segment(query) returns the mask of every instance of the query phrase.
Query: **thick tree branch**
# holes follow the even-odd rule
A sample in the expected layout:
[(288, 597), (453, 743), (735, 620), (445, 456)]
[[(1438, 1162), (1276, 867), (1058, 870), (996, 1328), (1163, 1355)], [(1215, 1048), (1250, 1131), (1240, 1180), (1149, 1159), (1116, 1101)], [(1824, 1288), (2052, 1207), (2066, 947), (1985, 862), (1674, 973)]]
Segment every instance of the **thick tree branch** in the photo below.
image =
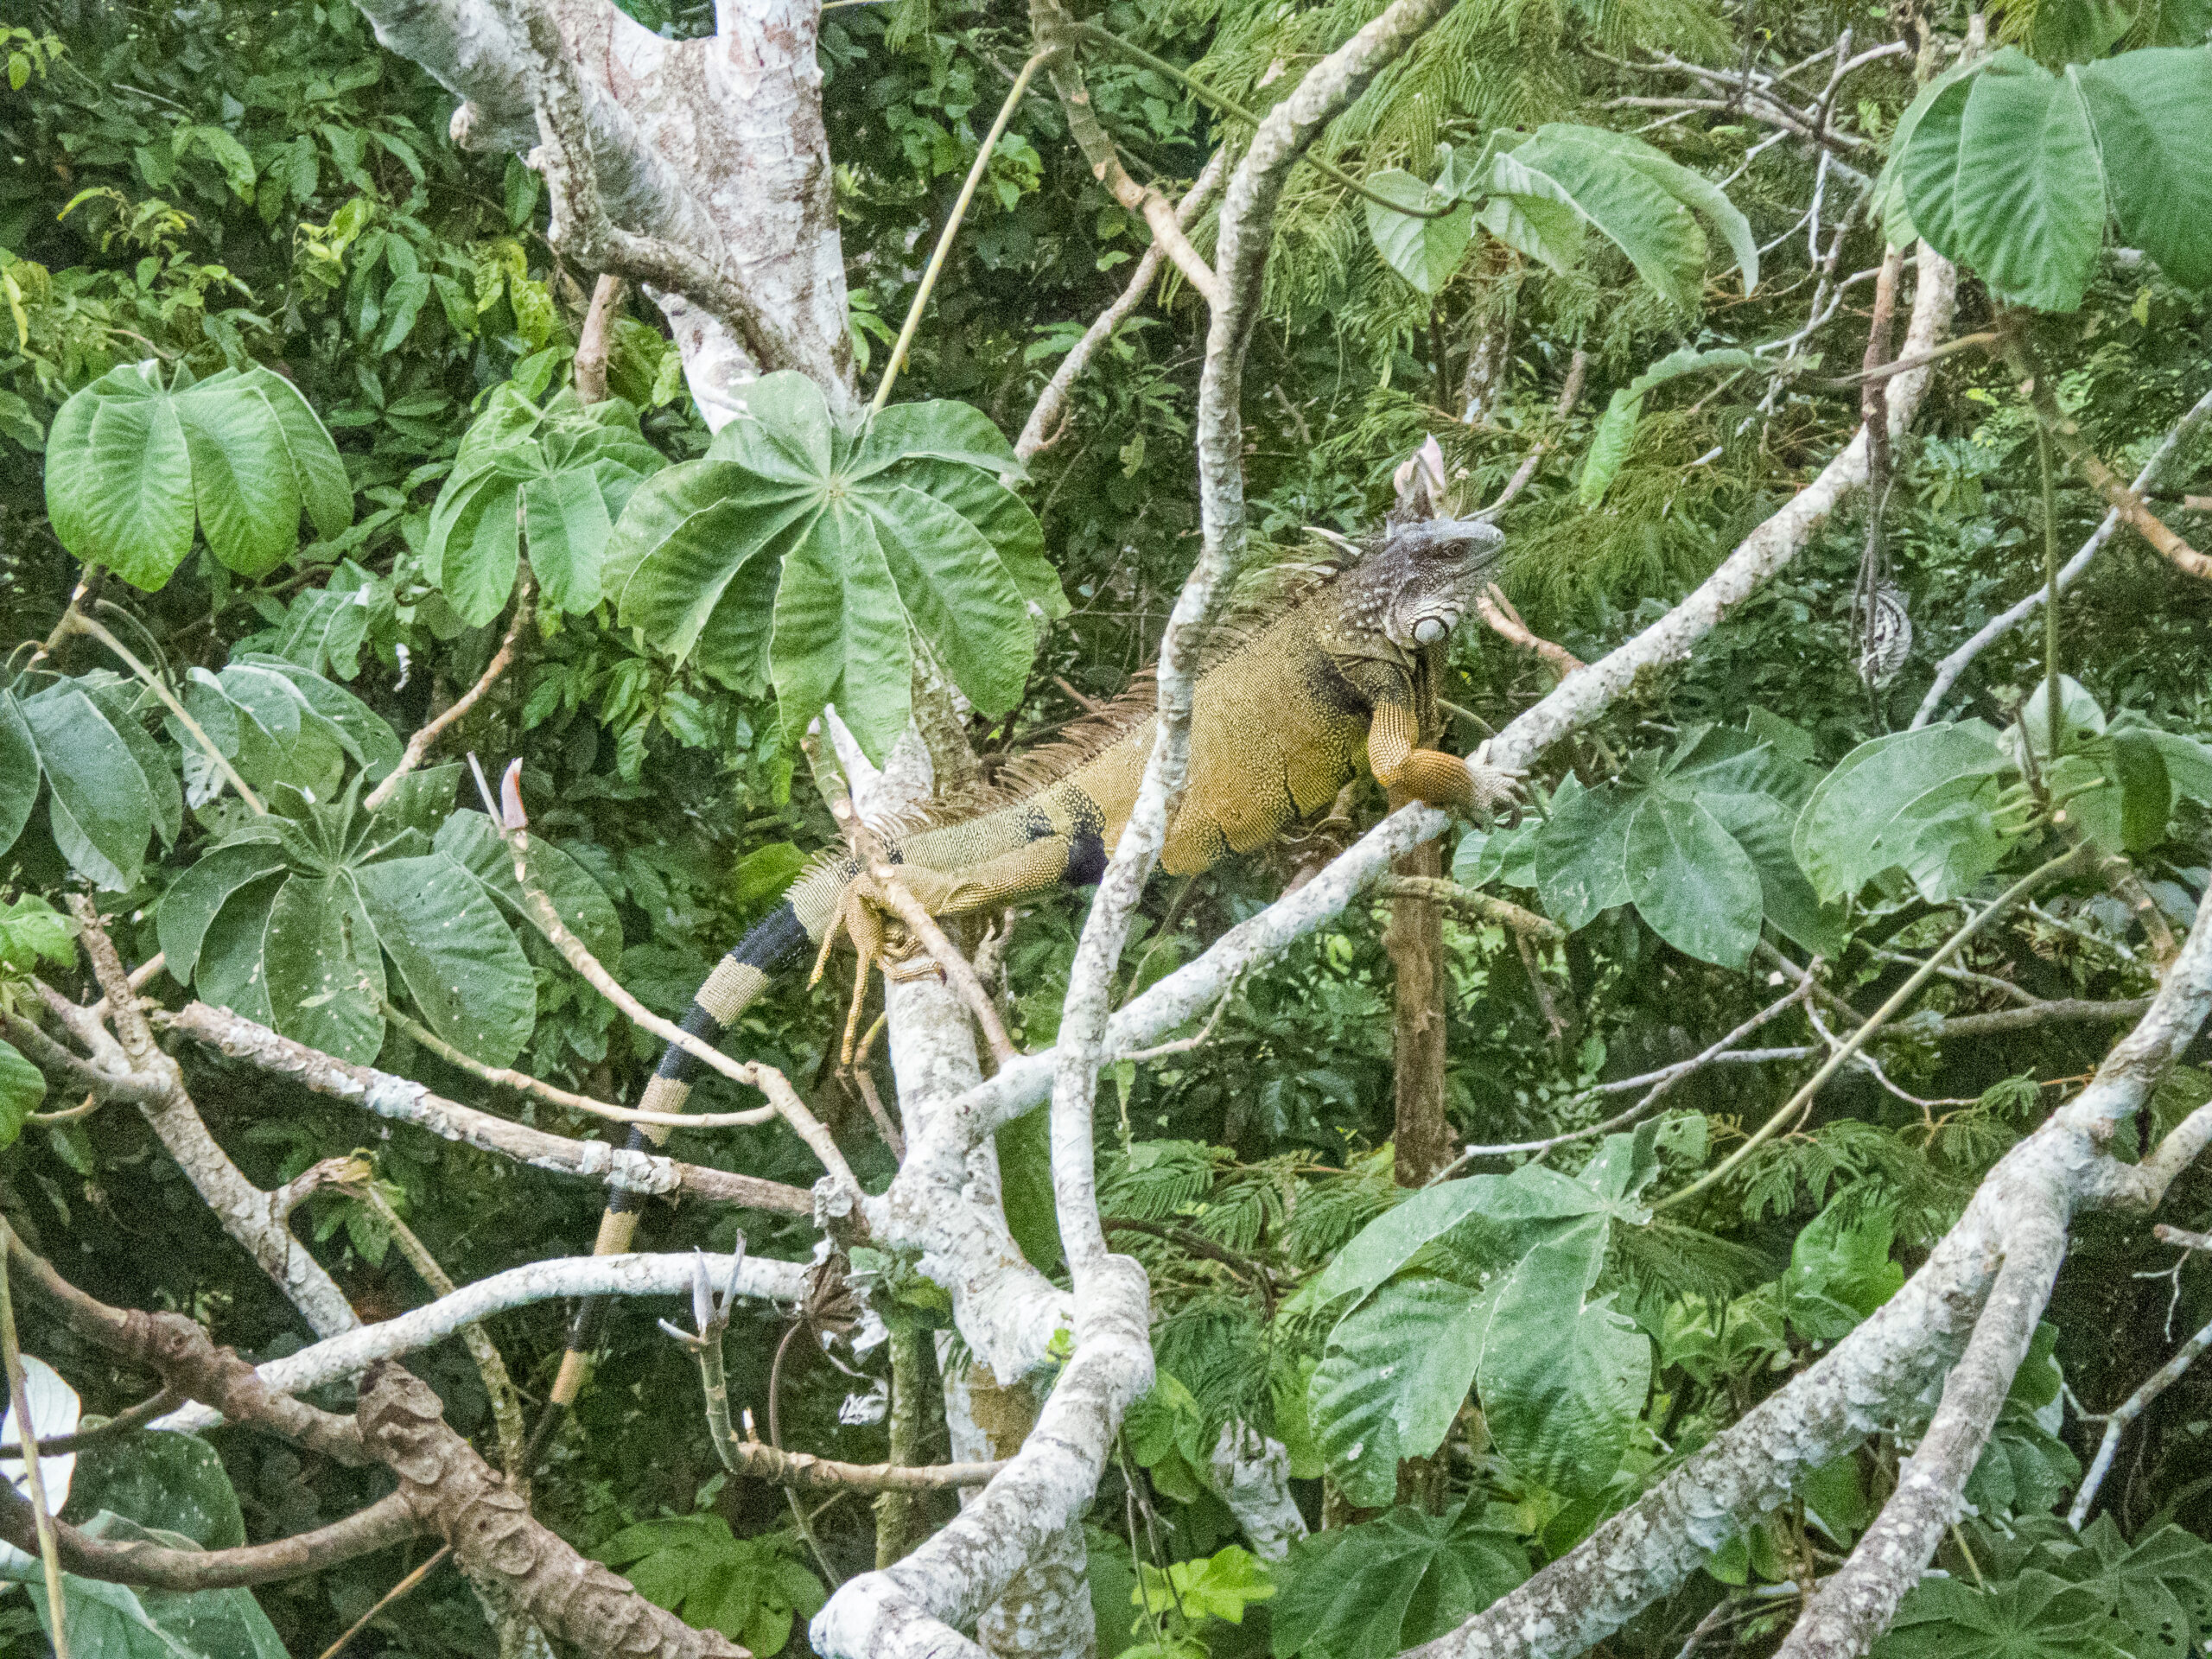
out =
[(416, 1522), (446, 1539), (465, 1570), (499, 1583), (515, 1607), (545, 1630), (593, 1652), (621, 1654), (627, 1659), (750, 1659), (748, 1650), (715, 1632), (696, 1630), (647, 1601), (620, 1576), (583, 1556), (531, 1516), (527, 1505), (442, 1419), (441, 1404), (433, 1390), (392, 1362), (380, 1360), (372, 1370), (357, 1412), (365, 1441), (398, 1478), (397, 1501)]

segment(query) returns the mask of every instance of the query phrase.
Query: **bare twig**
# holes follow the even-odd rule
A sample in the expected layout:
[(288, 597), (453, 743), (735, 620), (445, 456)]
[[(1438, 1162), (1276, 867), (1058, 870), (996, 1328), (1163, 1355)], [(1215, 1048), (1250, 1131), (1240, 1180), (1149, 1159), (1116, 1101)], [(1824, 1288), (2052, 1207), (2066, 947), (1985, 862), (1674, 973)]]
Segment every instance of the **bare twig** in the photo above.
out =
[(1406, 897), (1433, 902), (1478, 923), (1494, 924), (1547, 944), (1559, 943), (1567, 936), (1565, 930), (1551, 920), (1514, 903), (1446, 879), (1390, 875), (1379, 880), (1373, 889), (1381, 898)]
[(1522, 620), (1498, 585), (1491, 583), (1485, 594), (1477, 596), (1474, 607), (1487, 626), (1509, 642), (1541, 658), (1560, 679), (1586, 665), (1560, 645), (1535, 634)]
[(1196, 1051), (1209, 1041), (1235, 996), (1236, 984), (1233, 982), (1229, 990), (1224, 994), (1198, 1032), (1184, 1038), (1170, 1040), (1119, 1057), (1122, 1060), (1133, 1064), (1146, 1064), (1170, 1055)]
[[(14, 1313), (10, 1275), (0, 1264), (0, 1365), (3, 1368), (15, 1421), (44, 1580), (55, 1659), (68, 1659), (61, 1568), (54, 1519), (48, 1494)], [(13, 1243), (12, 1228), (0, 1219), (0, 1250)]]
[[(2197, 1357), (2212, 1345), (2212, 1324), (2208, 1324), (2183, 1343), (2172, 1357), (2150, 1376), (2107, 1416), (2100, 1445), (2068, 1515), (2069, 1524), (2078, 1532), (2085, 1521), (2112, 1464), (2126, 1428), (2167, 1389), (2180, 1380)], [(2158, 1230), (2166, 1242), (2174, 1243), (2176, 1230), (2163, 1228)]]
[(534, 582), (526, 563), (519, 571), (519, 591), (512, 620), (495, 653), (476, 681), (454, 703), (412, 734), (397, 765), (374, 787), (363, 802), (364, 810), (373, 815), (387, 804), (405, 777), (417, 766), (438, 736), (467, 714), (513, 662), (518, 645), (531, 613)]
[[(1535, 475), (1544, 456), (1557, 446), (1558, 438), (1554, 435), (1541, 439), (1529, 451), (1497, 496), (1474, 516), (1485, 519), (1493, 518), (1523, 490)], [(1579, 346), (1573, 353), (1561, 390), (1553, 411), (1554, 421), (1564, 421), (1572, 411), (1582, 391), (1589, 359), (1587, 352)]]
[(883, 373), (870, 406), (872, 411), (880, 411), (887, 404), (931, 295), (969, 204), (988, 168), (1001, 138), (1045, 57), (1042, 53), (1033, 55), (1022, 67), (985, 137), (923, 273), (897, 340), (887, 359)]
[[(1442, 1181), (1468, 1162), (1479, 1159), (1522, 1154), (1544, 1154), (1558, 1147), (1615, 1131), (1644, 1116), (1680, 1082), (1734, 1049), (1745, 1037), (1810, 995), (1816, 982), (1815, 973), (1808, 971), (1795, 989), (1778, 1001), (1765, 1007), (1695, 1056), (1650, 1075), (1649, 1091), (1633, 1106), (1595, 1125), (1535, 1141), (1487, 1146), (1470, 1145), (1428, 1184)], [(1623, 1088), (1619, 1084), (1595, 1088), (1581, 1098), (1594, 1098), (1610, 1088)], [(1646, 1079), (1630, 1079), (1629, 1084), (1641, 1083)]]
[(717, 1047), (648, 1009), (613, 976), (563, 920), (550, 900), (535, 883), (527, 870), (527, 819), (519, 801), (519, 760), (511, 764), (502, 783), (501, 798), (495, 803), (480, 766), (475, 769), (478, 784), (493, 822), (510, 850), (514, 876), (534, 924), (574, 969), (635, 1024), (664, 1042), (682, 1048), (728, 1079), (764, 1093), (827, 1169), (849, 1192), (860, 1189), (840, 1149), (779, 1071), (755, 1062), (738, 1062), (721, 1053)]
[(137, 678), (145, 684), (198, 744), (249, 807), (257, 815), (266, 811), (264, 804), (224, 753), (164, 683), (106, 628), (79, 610), (65, 613), (64, 623), (69, 631), (84, 633), (98, 640), (124, 664)]
[(2063, 412), (2025, 339), (2016, 330), (2006, 336), (2005, 349), (2007, 359), (2019, 378), (2039, 424), (2089, 485), (2167, 561), (2185, 574), (2212, 581), (2212, 558), (2197, 550), (2157, 517), (2141, 494), (2118, 478), (2082, 438), (2078, 423)]

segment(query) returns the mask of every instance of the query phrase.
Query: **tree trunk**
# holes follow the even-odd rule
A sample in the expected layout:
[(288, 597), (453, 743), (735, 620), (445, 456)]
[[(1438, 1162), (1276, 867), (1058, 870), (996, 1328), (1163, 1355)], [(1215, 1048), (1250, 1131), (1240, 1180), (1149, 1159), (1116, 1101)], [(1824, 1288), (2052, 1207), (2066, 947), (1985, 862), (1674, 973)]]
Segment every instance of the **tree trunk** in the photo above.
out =
[[(1445, 982), (1441, 914), (1436, 905), (1425, 899), (1402, 896), (1392, 899), (1392, 914), (1384, 943), (1394, 972), (1395, 1179), (1401, 1187), (1420, 1187), (1452, 1160), (1451, 1133), (1445, 1112)], [(1437, 878), (1443, 874), (1441, 850), (1430, 841), (1398, 857), (1391, 867), (1398, 875)]]

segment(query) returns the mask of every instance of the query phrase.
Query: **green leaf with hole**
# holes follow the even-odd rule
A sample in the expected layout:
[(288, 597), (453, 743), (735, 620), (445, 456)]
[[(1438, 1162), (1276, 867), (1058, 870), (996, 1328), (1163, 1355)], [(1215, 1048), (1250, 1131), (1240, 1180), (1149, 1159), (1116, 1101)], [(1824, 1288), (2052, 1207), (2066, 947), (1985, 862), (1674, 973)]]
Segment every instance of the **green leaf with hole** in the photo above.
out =
[(435, 853), (376, 861), (355, 869), (353, 879), (377, 937), (427, 1024), (446, 1040), (488, 1066), (509, 1065), (529, 1039), (536, 1018), (536, 979), (518, 941), (486, 887), (448, 855)]

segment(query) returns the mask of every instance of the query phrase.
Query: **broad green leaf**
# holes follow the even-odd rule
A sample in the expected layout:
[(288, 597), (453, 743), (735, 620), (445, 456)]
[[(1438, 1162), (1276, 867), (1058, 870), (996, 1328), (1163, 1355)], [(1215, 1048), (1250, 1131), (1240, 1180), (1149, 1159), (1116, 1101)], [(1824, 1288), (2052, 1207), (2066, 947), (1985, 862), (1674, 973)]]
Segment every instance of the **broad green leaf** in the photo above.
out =
[(1512, 152), (1513, 162), (1555, 182), (1583, 217), (1625, 253), (1642, 276), (1666, 298), (1684, 309), (1694, 308), (1699, 297), (1707, 251), (1706, 238), (1691, 213), (1664, 184), (1624, 160), (1608, 141), (1613, 135), (1592, 137), (1591, 129), (1552, 123)]
[(2125, 1643), (2136, 1659), (2149, 1659), (2182, 1650), (2202, 1651), (2212, 1637), (2212, 1544), (2171, 1523), (2138, 1536), (2132, 1545), (2122, 1537), (2107, 1510), (2080, 1535), (2084, 1547), (2068, 1564), (2069, 1578), (2088, 1557), (2096, 1562), (2096, 1576), (2086, 1582), (2105, 1596), (2133, 1638)]
[(159, 713), (161, 706), (152, 694), (137, 682), (89, 674), (76, 680), (130, 751), (148, 789), (152, 823), (165, 849), (174, 844), (182, 828), (183, 799), (170, 759), (143, 723), (147, 712)]
[[(129, 1586), (64, 1574), (61, 1580), (64, 1618), (73, 1650), (100, 1654), (103, 1659), (207, 1659), (157, 1626)], [(51, 1634), (52, 1620), (44, 1583), (35, 1572), (25, 1580), (25, 1590), (42, 1630)]]
[[(620, 921), (605, 889), (565, 852), (540, 836), (530, 836), (525, 856), (532, 886), (549, 898), (564, 924), (601, 963), (619, 962), (623, 942)], [(434, 848), (467, 869), (518, 923), (531, 920), (513, 874), (512, 857), (487, 817), (479, 811), (459, 810), (448, 817), (435, 832)]]
[(1662, 788), (1646, 792), (1631, 812), (1626, 832), (1624, 864), (1629, 891), (1639, 913), (1663, 939), (1688, 957), (1726, 967), (1741, 967), (1758, 942), (1764, 912), (1762, 887), (1757, 868), (1733, 836), (1696, 800)]
[(1036, 639), (1024, 597), (982, 534), (957, 512), (911, 486), (859, 497), (875, 524), (876, 537), (897, 588), (920, 635), (979, 710), (988, 715), (1004, 714), (1019, 702), (1026, 687)]
[(168, 973), (181, 984), (191, 984), (207, 931), (232, 894), (246, 885), (279, 871), (285, 863), (283, 850), (271, 839), (233, 842), (206, 853), (163, 893), (156, 914), (156, 934)]
[(1580, 257), (1586, 220), (1565, 188), (1554, 180), (1517, 162), (1512, 155), (1502, 153), (1493, 157), (1490, 183), (1491, 198), (1479, 213), (1483, 226), (1507, 245), (1564, 275)]
[(2133, 51), (2066, 72), (2078, 86), (2093, 120), (2111, 207), (2122, 240), (2143, 249), (2177, 285), (2192, 289), (2212, 284), (2212, 169), (2205, 160), (2212, 154), (2212, 54), (2201, 46)]
[(1604, 1207), (1600, 1198), (1586, 1185), (1534, 1164), (1507, 1176), (1478, 1175), (1421, 1189), (1370, 1223), (1335, 1255), (1324, 1272), (1300, 1290), (1293, 1306), (1319, 1309), (1348, 1296), (1364, 1297), (1413, 1261), (1424, 1248), (1458, 1231), (1480, 1232), (1516, 1251), (1526, 1225), (1592, 1214)]
[(429, 519), (423, 558), (425, 576), (444, 591), (456, 614), (469, 626), (483, 626), (500, 613), (512, 593), (520, 557), (519, 487), (527, 480), (540, 475), (534, 456), (526, 457), (513, 449), (495, 452), (480, 471), (450, 475)]
[(1529, 1267), (1501, 1299), (1493, 1338), (1486, 1345), (1476, 1380), (1487, 1423), (1500, 1451), (1535, 1480), (1554, 1491), (1580, 1497), (1601, 1491), (1619, 1467), (1643, 1407), (1651, 1376), (1651, 1343), (1607, 1295), (1576, 1308), (1560, 1300), (1558, 1287), (1541, 1283), (1546, 1249), (1539, 1247)]
[(39, 791), (41, 770), (35, 741), (13, 693), (0, 690), (0, 852), (14, 844), (29, 819)]
[(1327, 1469), (1349, 1502), (1365, 1508), (1389, 1504), (1395, 1492), (1397, 1464), (1435, 1451), (1473, 1384), (1494, 1319), (1497, 1292), (1478, 1292), (1452, 1281), (1416, 1275), (1387, 1283), (1338, 1324), (1311, 1383), (1311, 1408)]
[(38, 1109), (48, 1090), (43, 1074), (8, 1042), (0, 1039), (0, 1150), (14, 1143), (29, 1113)]
[(963, 471), (979, 472), (992, 480), (1008, 474), (1019, 479), (1024, 471), (1012, 448), (988, 416), (970, 405), (949, 399), (893, 405), (875, 414), (860, 435), (850, 461), (849, 474), (859, 479), (888, 467), (931, 460), (957, 463)]
[(532, 570), (549, 603), (564, 612), (579, 613), (593, 609), (601, 596), (600, 563), (614, 523), (599, 480), (593, 471), (578, 469), (529, 480), (522, 486), (522, 501)]
[(1409, 1506), (1395, 1506), (1375, 1519), (1310, 1535), (1294, 1542), (1287, 1560), (1274, 1570), (1281, 1591), (1270, 1607), (1274, 1659), (1385, 1659), (1453, 1630), (1526, 1580), (1530, 1569), (1525, 1548), (1510, 1532), (1486, 1526), (1479, 1503), (1469, 1503), (1451, 1516), (1430, 1516)]
[(2104, 172), (2082, 88), (2072, 74), (2055, 76), (2016, 49), (2005, 48), (1969, 79), (1948, 88), (1926, 107), (1903, 155), (1900, 176), (1914, 223), (1937, 251), (1977, 272), (2000, 297), (2041, 310), (2069, 311), (2079, 306), (2105, 226), (2107, 203)]
[(1758, 874), (1765, 918), (1787, 938), (1807, 950), (1831, 956), (1845, 943), (1844, 911), (1840, 905), (1823, 906), (1790, 849), (1799, 810), (1769, 793), (1699, 791), (1698, 799), (1727, 831), (1750, 859)]
[(38, 894), (26, 893), (10, 901), (0, 902), (0, 967), (28, 975), (41, 962), (65, 968), (73, 964), (76, 957), (75, 925)]
[[(79, 849), (73, 862), (102, 885), (121, 889), (134, 885), (153, 829), (154, 799), (132, 747), (80, 688), (65, 681), (18, 705), (38, 747), (48, 783), (50, 820), (66, 855)], [(81, 850), (89, 848), (105, 865), (99, 871), (86, 868)]]
[(1718, 186), (1635, 136), (1598, 127), (1582, 126), (1566, 129), (1580, 143), (1602, 149), (1616, 161), (1647, 176), (1718, 230), (1735, 258), (1746, 294), (1756, 288), (1758, 276), (1758, 247), (1747, 220)]
[(365, 776), (372, 780), (381, 779), (401, 758), (404, 747), (388, 723), (356, 695), (311, 670), (284, 658), (257, 653), (238, 654), (221, 677), (227, 685), (234, 672), (243, 677), (257, 671), (283, 682), (312, 717), (321, 720), (334, 741), (359, 765)]
[(2176, 797), (2204, 803), (2212, 802), (2212, 750), (2194, 738), (2153, 729), (2148, 734), (2161, 753), (2171, 786)]
[(215, 556), (229, 568), (250, 577), (261, 575), (283, 562), (296, 549), (302, 505), (283, 432), (267, 401), (239, 386), (236, 377), (226, 372), (171, 395), (176, 415), (182, 425), (191, 461), (193, 490), (201, 531)]
[(1793, 852), (1824, 900), (1850, 896), (1882, 871), (1913, 860), (1924, 868), (1936, 868), (1943, 849), (1941, 831), (1934, 842), (1916, 845), (1916, 840), (1936, 813), (1986, 780), (2011, 769), (1994, 731), (1977, 721), (1936, 726), (1871, 740), (1852, 751), (1817, 786), (1800, 817), (1793, 838)]
[(959, 689), (981, 709), (1009, 708), (1025, 683), (1036, 636), (1031, 606), (1051, 616), (1065, 613), (1066, 601), (1044, 559), (1035, 518), (997, 481), (1018, 469), (1004, 441), (980, 412), (953, 404), (908, 404), (841, 428), (810, 380), (787, 372), (764, 376), (744, 389), (745, 411), (718, 432), (703, 461), (675, 468), (631, 494), (608, 547), (604, 589), (620, 595), (620, 620), (654, 646), (750, 695), (772, 682), (786, 731), (796, 734), (831, 701), (870, 754), (880, 758), (907, 719), (912, 631), (921, 631)]
[(181, 1535), (202, 1549), (233, 1548), (247, 1541), (240, 1503), (219, 1457), (207, 1442), (191, 1434), (154, 1429), (121, 1441), (96, 1442), (79, 1452), (65, 1518), (85, 1522), (103, 1510), (144, 1527)]
[(377, 861), (353, 871), (353, 879), (383, 950), (390, 956), (423, 1020), (443, 1039), (487, 1065), (506, 1066), (529, 1040), (536, 1019), (536, 982), (526, 957), (489, 893), (466, 869), (444, 853)]
[(47, 505), (52, 528), (64, 546), (80, 560), (105, 566), (135, 586), (149, 592), (160, 588), (190, 550), (195, 518), (192, 456), (173, 401), (158, 381), (158, 365), (120, 365), (72, 396), (54, 417), (46, 450)]
[[(238, 1587), (186, 1592), (100, 1585), (101, 1591), (121, 1591), (136, 1600), (135, 1614), (146, 1621), (143, 1628), (124, 1624), (132, 1640), (144, 1640), (147, 1630), (172, 1646), (143, 1649), (149, 1654), (188, 1656), (189, 1659), (285, 1659), (286, 1650), (274, 1627), (249, 1590)], [(84, 1523), (86, 1533), (112, 1544), (146, 1543), (169, 1549), (190, 1550), (194, 1541), (181, 1533), (146, 1527), (105, 1509)], [(65, 1598), (72, 1643), (78, 1643), (92, 1582), (64, 1575)], [(135, 1656), (143, 1650), (125, 1645), (111, 1649), (105, 1642), (109, 1630), (95, 1624), (98, 1634), (86, 1651)], [(120, 1621), (128, 1621), (133, 1611), (117, 1601), (113, 1608)]]
[(781, 574), (781, 548), (804, 537), (817, 507), (811, 495), (766, 484), (730, 462), (701, 461), (679, 464), (647, 480), (632, 495), (614, 531), (605, 561), (608, 591), (619, 594), (619, 620), (624, 626), (639, 628), (655, 646), (681, 663), (704, 638), (701, 667), (741, 690), (758, 690), (766, 681), (773, 600)]
[(268, 993), (264, 963), (264, 945), (270, 914), (281, 887), (291, 878), (280, 868), (232, 889), (205, 930), (194, 965), (194, 988), (203, 1001), (274, 1028), (276, 1020)]
[(1682, 348), (1657, 361), (1625, 387), (1616, 391), (1595, 428), (1578, 485), (1578, 498), (1586, 508), (1597, 505), (1630, 453), (1645, 394), (1658, 385), (1683, 374), (1721, 367), (1739, 370), (1758, 366), (1751, 353), (1732, 348), (1707, 351)]
[(264, 939), (263, 972), (276, 1029), (284, 1035), (356, 1065), (372, 1061), (382, 1042), (385, 1024), (378, 1002), (385, 989), (376, 934), (347, 878), (340, 874), (313, 878), (296, 874), (284, 881), (274, 903)]
[[(1440, 293), (1464, 259), (1472, 235), (1473, 207), (1464, 202), (1435, 218), (1393, 210), (1371, 199), (1365, 205), (1367, 224), (1376, 247), (1389, 267), (1422, 295), (1432, 297)], [(1412, 174), (1394, 168), (1371, 174), (1365, 181), (1370, 190), (1408, 208), (1440, 209), (1449, 204)]]
[(1591, 791), (1563, 784), (1553, 801), (1553, 811), (1534, 840), (1535, 880), (1546, 912), (1570, 932), (1582, 928), (1603, 911), (1629, 902), (1630, 892), (1626, 867), (1628, 829), (1632, 803), (1610, 786)]
[(257, 365), (242, 374), (237, 383), (238, 396), (262, 401), (274, 420), (305, 511), (320, 536), (330, 539), (346, 529), (353, 520), (353, 488), (344, 464), (326, 428), (296, 386), (282, 376)]
[(1931, 79), (1915, 97), (1900, 115), (1889, 145), (1888, 160), (1877, 181), (1870, 203), (1872, 217), (1882, 224), (1890, 246), (1908, 250), (1920, 233), (1913, 219), (1904, 191), (1903, 162), (1918, 126), (1929, 108), (1954, 86), (1974, 73), (1980, 61), (1956, 65)]
[(833, 703), (868, 756), (880, 761), (908, 723), (912, 663), (907, 621), (872, 521), (849, 505), (837, 503), (819, 515), (805, 541), (787, 557), (777, 597), (770, 658), (784, 728), (793, 745), (825, 703)]

